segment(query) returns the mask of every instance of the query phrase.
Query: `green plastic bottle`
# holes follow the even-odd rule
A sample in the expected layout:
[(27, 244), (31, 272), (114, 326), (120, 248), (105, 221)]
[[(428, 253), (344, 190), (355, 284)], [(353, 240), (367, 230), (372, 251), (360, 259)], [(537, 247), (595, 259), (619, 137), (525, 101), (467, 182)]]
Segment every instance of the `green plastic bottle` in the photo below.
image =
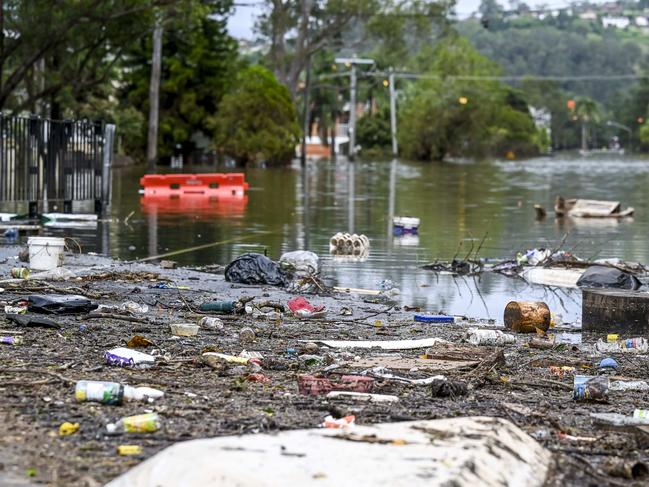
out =
[(237, 301), (214, 301), (210, 302), (202, 303), (199, 308), (200, 311), (210, 312), (211, 311), (216, 312), (229, 313), (233, 313)]

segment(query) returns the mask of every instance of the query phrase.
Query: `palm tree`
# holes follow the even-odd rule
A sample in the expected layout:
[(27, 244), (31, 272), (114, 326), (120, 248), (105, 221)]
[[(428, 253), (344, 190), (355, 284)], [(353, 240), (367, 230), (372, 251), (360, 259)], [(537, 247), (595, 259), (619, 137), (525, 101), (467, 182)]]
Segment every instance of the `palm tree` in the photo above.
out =
[(599, 123), (600, 119), (600, 116), (597, 104), (594, 100), (584, 97), (580, 97), (575, 100), (575, 106), (574, 113), (577, 119), (581, 121), (581, 148), (584, 152), (588, 150), (588, 127), (590, 123)]

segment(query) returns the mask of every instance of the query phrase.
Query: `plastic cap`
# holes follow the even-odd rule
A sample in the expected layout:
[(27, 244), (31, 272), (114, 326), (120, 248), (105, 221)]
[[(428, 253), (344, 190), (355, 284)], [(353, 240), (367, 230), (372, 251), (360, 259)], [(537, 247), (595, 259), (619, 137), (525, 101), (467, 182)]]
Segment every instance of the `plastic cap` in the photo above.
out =
[(110, 423), (106, 425), (106, 429), (109, 434), (115, 433), (117, 429), (117, 425), (114, 423)]

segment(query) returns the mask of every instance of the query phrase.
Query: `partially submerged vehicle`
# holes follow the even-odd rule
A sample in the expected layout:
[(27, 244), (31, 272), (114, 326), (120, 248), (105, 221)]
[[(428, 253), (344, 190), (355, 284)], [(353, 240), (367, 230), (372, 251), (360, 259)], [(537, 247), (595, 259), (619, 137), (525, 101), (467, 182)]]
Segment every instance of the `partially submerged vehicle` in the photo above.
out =
[(593, 200), (581, 199), (568, 199), (558, 196), (555, 203), (555, 212), (556, 216), (561, 217), (566, 216), (580, 218), (622, 218), (632, 216), (634, 212), (634, 208), (630, 207), (622, 210), (620, 202), (616, 201)]

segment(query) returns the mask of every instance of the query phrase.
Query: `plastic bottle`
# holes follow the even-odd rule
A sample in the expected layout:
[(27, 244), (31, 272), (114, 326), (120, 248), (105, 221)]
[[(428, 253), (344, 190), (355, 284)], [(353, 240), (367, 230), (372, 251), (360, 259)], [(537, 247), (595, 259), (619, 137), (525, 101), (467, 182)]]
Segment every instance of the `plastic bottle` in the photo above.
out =
[(116, 423), (110, 423), (106, 425), (107, 434), (135, 433), (150, 432), (156, 432), (161, 426), (161, 421), (159, 415), (156, 413), (149, 413), (139, 415), (120, 418)]
[(98, 402), (110, 405), (119, 405), (125, 401), (147, 401), (151, 402), (164, 396), (163, 392), (153, 388), (125, 386), (115, 382), (97, 381), (82, 380), (77, 382), (75, 389), (75, 397), (80, 402)]
[(573, 386), (573, 399), (579, 401), (604, 401), (607, 399), (610, 382), (608, 376), (593, 376), (575, 375)]
[(200, 311), (208, 311), (228, 313), (232, 313), (238, 301), (213, 301), (211, 302), (202, 303), (199, 308)]
[(470, 328), (467, 333), (469, 343), (473, 345), (484, 345), (499, 346), (516, 342), (516, 339), (514, 335), (504, 333), (499, 330), (486, 330)]
[(22, 267), (15, 267), (11, 269), (11, 275), (13, 278), (26, 279), (29, 277), (30, 271), (29, 269)]
[(208, 316), (204, 316), (206, 317), (201, 318), (198, 323), (200, 327), (205, 329), (220, 330), (224, 330), (224, 323), (220, 318)]
[(649, 350), (649, 342), (644, 338), (632, 338), (630, 339), (626, 339), (610, 342), (600, 339), (597, 341), (596, 346), (597, 351), (601, 353), (612, 353), (616, 352), (623, 353), (647, 353)]

